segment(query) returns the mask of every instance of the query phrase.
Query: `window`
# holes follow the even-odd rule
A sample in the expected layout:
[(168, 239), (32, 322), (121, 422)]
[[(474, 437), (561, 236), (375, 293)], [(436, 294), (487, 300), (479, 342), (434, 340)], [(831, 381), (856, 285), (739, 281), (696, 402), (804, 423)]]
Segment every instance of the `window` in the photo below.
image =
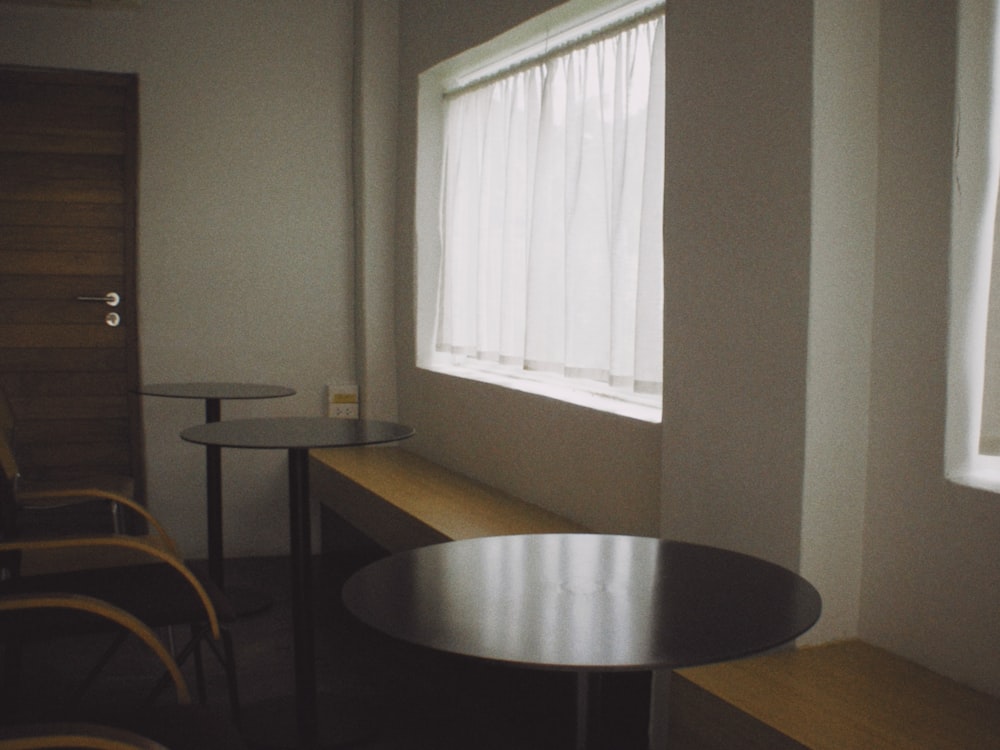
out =
[[(664, 11), (648, 3), (605, 6), (555, 32), (547, 25), (541, 43), (512, 42), (510, 35), (464, 59), (452, 61), (421, 80), (421, 133), (418, 193), (432, 185), (437, 201), (424, 207), (436, 223), (418, 207), (418, 263), (426, 288), (417, 292), (426, 317), (418, 327), (420, 366), (533, 391), (658, 422), (662, 387), (664, 115)], [(594, 2), (566, 4), (579, 9)]]
[(998, 50), (997, 0), (966, 0), (960, 4), (956, 134), (951, 271), (951, 317), (946, 444), (946, 472), (950, 479), (968, 485), (1000, 492), (1000, 252), (1000, 99), (1000, 58)]

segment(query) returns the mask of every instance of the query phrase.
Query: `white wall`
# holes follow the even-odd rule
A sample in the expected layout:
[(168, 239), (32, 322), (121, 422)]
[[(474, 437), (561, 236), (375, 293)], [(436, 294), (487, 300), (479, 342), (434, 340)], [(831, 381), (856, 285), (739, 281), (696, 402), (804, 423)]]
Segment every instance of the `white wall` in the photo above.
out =
[(395, 297), (396, 248), (395, 235), (395, 189), (398, 172), (396, 148), (396, 127), (398, 111), (398, 4), (393, 0), (355, 0), (354, 108), (355, 196), (355, 216), (357, 259), (357, 353), (362, 417), (372, 419), (395, 420), (397, 416)]
[[(825, 595), (825, 614), (807, 641), (855, 634), (978, 688), (1000, 695), (1000, 649), (996, 649), (996, 615), (1000, 606), (1000, 498), (950, 484), (943, 479), (954, 107), (956, 3), (943, 0), (815, 3), (812, 21), (804, 4), (770, 0), (741, 4), (672, 0), (668, 49), (668, 91), (673, 127), (668, 131), (667, 264), (667, 369), (674, 380), (665, 405), (684, 418), (664, 421), (664, 532), (747, 549), (800, 567)], [(811, 199), (775, 211), (783, 191), (797, 188)], [(808, 274), (808, 306), (789, 303), (800, 299), (802, 274)], [(811, 115), (811, 142), (802, 147), (802, 117)], [(809, 335), (808, 359), (797, 346), (803, 331)], [(754, 290), (776, 301), (753, 306)], [(794, 498), (795, 472), (801, 481), (801, 497)], [(757, 329), (749, 336), (739, 312)], [(801, 514), (800, 530), (787, 528)]]
[[(322, 413), (323, 385), (328, 381), (355, 382), (353, 267), (350, 174), (352, 14), (349, 0), (298, 0), (294, 3), (247, 3), (237, 0), (148, 2), (126, 11), (0, 6), (0, 62), (30, 65), (137, 72), (140, 80), (139, 301), (142, 375), (146, 382), (198, 379), (278, 383), (296, 388), (298, 396), (275, 401), (223, 404), (223, 417)], [(179, 441), (179, 430), (205, 419), (202, 403), (148, 398), (144, 402), (151, 507), (177, 537), (186, 555), (205, 555), (204, 449)], [(282, 453), (225, 451), (223, 460), (226, 551), (229, 555), (275, 553), (287, 549), (287, 475)]]
[(1000, 695), (1000, 650), (997, 646), (997, 614), (1000, 608), (1000, 499), (995, 494), (958, 487), (943, 480), (948, 323), (950, 219), (952, 184), (956, 18), (956, 3), (943, 0), (883, 0), (881, 4), (877, 233), (874, 293), (868, 496), (866, 506), (860, 633), (866, 638), (970, 684)]
[(805, 478), (803, 487), (802, 574), (818, 588), (824, 600), (824, 616), (802, 641), (812, 643), (857, 635), (863, 555), (864, 507), (867, 482), (868, 413), (871, 352), (878, 144), (878, 4), (863, 0), (815, 3), (812, 208), (812, 253), (811, 258)]
[(671, 0), (667, 26), (667, 158), (665, 211), (665, 273), (663, 485), (663, 535), (741, 550), (797, 569), (799, 562), (804, 455), (807, 335), (809, 315), (812, 46), (812, 5), (794, 0), (738, 3)]

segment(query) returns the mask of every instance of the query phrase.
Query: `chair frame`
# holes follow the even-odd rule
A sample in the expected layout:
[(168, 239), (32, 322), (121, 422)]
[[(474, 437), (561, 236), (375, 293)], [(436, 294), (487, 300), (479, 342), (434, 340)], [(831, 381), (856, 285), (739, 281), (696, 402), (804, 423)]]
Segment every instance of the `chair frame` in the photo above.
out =
[[(0, 750), (29, 750), (51, 748), (87, 748), (93, 750), (169, 750), (166, 746), (142, 733), (148, 724), (132, 717), (121, 719), (130, 729), (99, 723), (86, 719), (82, 721), (44, 720), (38, 722), (0, 726)], [(167, 681), (173, 683), (177, 702), (183, 712), (174, 718), (182, 720), (191, 706), (191, 695), (179, 666), (151, 628), (127, 611), (97, 598), (75, 594), (50, 593), (40, 594), (8, 595), (0, 598), (0, 613), (36, 612), (41, 610), (66, 609), (97, 616), (120, 628), (125, 637), (134, 636), (149, 649), (164, 669)], [(195, 747), (205, 746), (208, 738), (194, 735)], [(162, 725), (162, 718), (157, 722)]]
[[(177, 546), (161, 524), (144, 507), (127, 497), (98, 488), (29, 493), (34, 503), (51, 503), (55, 508), (66, 495), (106, 501), (137, 514), (146, 521), (150, 534), (141, 537), (124, 534), (40, 539), (20, 539), (16, 537), (16, 527), (7, 530), (7, 538), (0, 537), (0, 576), (21, 576), (32, 573), (63, 572), (93, 568), (112, 568), (128, 565), (163, 563), (185, 579), (201, 603), (205, 625), (191, 622), (191, 639), (175, 658), (181, 666), (193, 655), (199, 698), (203, 704), (207, 699), (200, 645), (205, 641), (225, 669), (232, 712), (238, 719), (240, 708), (233, 644), (229, 631), (221, 627), (215, 607), (203, 584), (177, 554)], [(0, 505), (16, 507), (20, 499), (17, 489), (18, 467), (12, 448), (4, 433), (0, 430), (0, 464), (5, 480), (0, 488)], [(98, 672), (119, 646), (120, 641), (109, 649), (94, 668)], [(158, 685), (159, 691), (169, 680), (165, 674)], [(15, 518), (16, 512), (5, 508), (3, 512)]]
[[(19, 507), (26, 510), (38, 508), (43, 510), (58, 507), (69, 507), (101, 499), (95, 492), (107, 491), (116, 496), (133, 499), (132, 477), (122, 476), (94, 476), (71, 479), (29, 480), (18, 474), (18, 485)], [(16, 421), (13, 406), (4, 389), (0, 386), (0, 439), (5, 440), (13, 457), (17, 456)], [(118, 505), (112, 505), (110, 522), (115, 533), (125, 532)], [(0, 535), (9, 526), (14, 524), (14, 520), (0, 515)], [(137, 532), (138, 528), (128, 530)]]
[(0, 728), (0, 750), (62, 750), (69, 747), (90, 750), (169, 750), (164, 746), (147, 738), (129, 731), (97, 724), (74, 722), (57, 722)]
[(175, 686), (178, 702), (183, 705), (191, 704), (190, 692), (179, 666), (151, 629), (129, 612), (96, 598), (78, 594), (45, 593), (7, 596), (0, 598), (0, 612), (28, 612), (49, 609), (60, 609), (77, 611), (99, 616), (122, 628), (125, 635), (134, 635), (148, 647), (164, 666), (166, 674)]

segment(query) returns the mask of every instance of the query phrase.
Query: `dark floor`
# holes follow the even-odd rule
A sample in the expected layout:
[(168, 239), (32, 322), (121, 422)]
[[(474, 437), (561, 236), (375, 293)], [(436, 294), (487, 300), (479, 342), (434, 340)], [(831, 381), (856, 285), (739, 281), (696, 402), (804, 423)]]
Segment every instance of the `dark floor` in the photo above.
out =
[[(412, 647), (383, 637), (354, 620), (342, 607), (338, 592), (352, 565), (317, 557), (314, 564), (316, 603), (316, 652), (321, 724), (335, 735), (343, 725), (361, 725), (365, 732), (349, 746), (365, 750), (413, 750), (458, 748), (484, 750), (558, 750), (573, 747), (575, 683), (572, 674), (526, 670), (473, 662)], [(274, 734), (285, 734), (284, 725), (264, 708), (294, 694), (289, 563), (286, 557), (231, 559), (226, 566), (227, 589), (251, 588), (270, 597), (273, 602), (264, 612), (239, 618), (231, 627), (236, 653), (242, 713), (241, 728), (251, 745), (271, 745)], [(615, 750), (644, 747), (643, 724), (646, 715), (644, 675), (615, 675), (605, 682), (605, 729)], [(91, 658), (100, 647), (92, 638), (67, 638), (34, 646), (25, 656), (26, 701), (36, 692), (46, 702), (68, 674), (80, 670), (82, 653)], [(97, 704), (128, 705), (150, 685), (153, 668), (138, 645), (116, 657), (90, 695)], [(222, 714), (230, 712), (222, 670), (207, 656), (209, 708)], [(194, 690), (193, 668), (186, 665), (185, 674)], [(173, 701), (169, 693), (160, 702)]]

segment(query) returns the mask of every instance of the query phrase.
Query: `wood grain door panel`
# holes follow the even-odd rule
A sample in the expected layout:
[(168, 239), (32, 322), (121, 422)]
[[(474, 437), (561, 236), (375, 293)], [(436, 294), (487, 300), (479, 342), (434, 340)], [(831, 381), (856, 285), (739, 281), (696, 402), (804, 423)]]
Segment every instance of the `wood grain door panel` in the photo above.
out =
[[(0, 67), (0, 383), (10, 398), (16, 418), (20, 462), (27, 474), (53, 478), (104, 472), (133, 475), (141, 500), (144, 486), (140, 401), (135, 394), (139, 383), (136, 285), (137, 79), (129, 75)], [(117, 307), (77, 298), (103, 296), (111, 291), (122, 296)], [(104, 318), (111, 311), (122, 317), (118, 327), (107, 326)]]
[(122, 204), (81, 203), (56, 203), (40, 201), (0, 201), (0, 224), (7, 226), (18, 226), (14, 221), (23, 222), (29, 226), (40, 227), (47, 226), (64, 227), (69, 226), (81, 228), (90, 227), (121, 227), (124, 223)]

